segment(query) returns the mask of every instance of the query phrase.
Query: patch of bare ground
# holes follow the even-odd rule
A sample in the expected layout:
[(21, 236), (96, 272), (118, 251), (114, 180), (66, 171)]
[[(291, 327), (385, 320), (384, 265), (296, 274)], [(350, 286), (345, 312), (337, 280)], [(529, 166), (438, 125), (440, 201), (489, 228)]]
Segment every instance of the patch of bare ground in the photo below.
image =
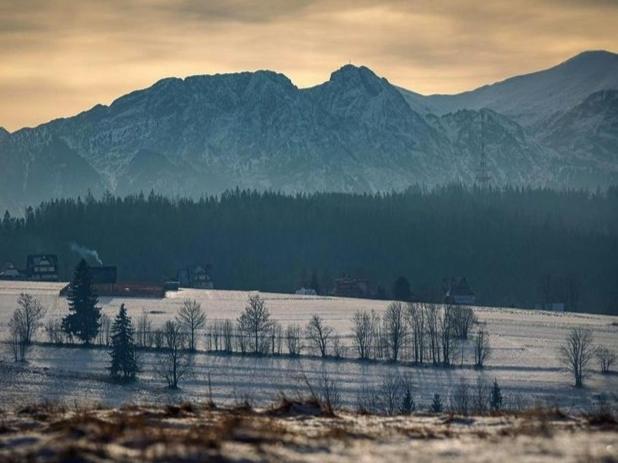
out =
[(378, 416), (339, 412), (333, 417), (315, 402), (282, 398), (279, 403), (270, 408), (256, 410), (247, 405), (219, 410), (210, 405), (188, 403), (171, 406), (132, 405), (113, 409), (97, 407), (63, 407), (51, 404), (39, 404), (0, 413), (0, 461), (7, 462), (83, 462), (244, 461), (353, 462), (362, 461), (416, 462), (445, 461), (557, 461), (618, 463), (618, 431), (614, 415), (607, 411), (572, 418), (556, 410), (537, 409), (518, 414), (466, 417), (447, 415)]

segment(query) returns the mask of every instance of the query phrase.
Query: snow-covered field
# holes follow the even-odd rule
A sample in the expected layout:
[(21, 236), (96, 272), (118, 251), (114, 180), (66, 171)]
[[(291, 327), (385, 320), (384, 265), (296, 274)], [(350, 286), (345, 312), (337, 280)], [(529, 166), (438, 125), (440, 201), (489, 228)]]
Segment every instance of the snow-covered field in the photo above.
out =
[[(595, 343), (605, 345), (618, 352), (618, 318), (585, 314), (563, 314), (513, 309), (479, 307), (474, 310), (490, 335), (493, 353), (482, 373), (470, 368), (440, 369), (360, 362), (353, 360), (334, 361), (309, 358), (258, 358), (200, 353), (195, 355), (195, 374), (183, 383), (181, 392), (169, 393), (153, 372), (156, 353), (142, 354), (143, 367), (139, 383), (129, 386), (112, 385), (106, 381), (108, 358), (106, 350), (63, 348), (37, 346), (32, 348), (27, 366), (14, 365), (8, 352), (0, 353), (0, 403), (21, 403), (48, 399), (66, 401), (97, 401), (115, 405), (125, 402), (162, 402), (182, 400), (205, 400), (210, 375), (214, 399), (224, 401), (250, 397), (259, 403), (272, 400), (282, 391), (292, 394), (298, 391), (304, 375), (314, 379), (324, 371), (339, 384), (345, 404), (353, 407), (363, 386), (380, 382), (383, 376), (397, 369), (413, 381), (416, 404), (425, 408), (435, 392), (446, 398), (463, 376), (473, 386), (480, 376), (491, 382), (496, 377), (507, 395), (520, 398), (530, 403), (539, 400), (577, 408), (590, 406), (600, 394), (607, 394), (615, 401), (618, 388), (618, 375), (591, 374), (584, 390), (571, 388), (571, 378), (559, 365), (557, 349), (572, 327), (585, 326), (593, 330)], [(210, 321), (217, 319), (236, 319), (244, 308), (249, 293), (242, 291), (200, 290), (187, 289), (171, 293), (164, 299), (105, 298), (101, 300), (103, 311), (112, 318), (123, 301), (133, 317), (147, 311), (156, 326), (173, 317), (186, 297), (200, 302)], [(285, 326), (290, 323), (306, 324), (312, 314), (317, 313), (343, 336), (351, 334), (353, 312), (360, 309), (383, 311), (389, 303), (384, 301), (262, 293), (272, 317)], [(5, 282), (0, 282), (0, 332), (4, 332), (20, 291), (37, 295), (48, 308), (48, 317), (62, 317), (67, 311), (66, 300), (57, 296), (62, 283)]]

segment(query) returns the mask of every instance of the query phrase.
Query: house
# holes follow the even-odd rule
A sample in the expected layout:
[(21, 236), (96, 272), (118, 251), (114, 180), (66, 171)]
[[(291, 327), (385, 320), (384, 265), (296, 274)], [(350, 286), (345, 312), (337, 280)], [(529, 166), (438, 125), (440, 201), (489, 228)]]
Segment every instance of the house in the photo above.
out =
[(90, 266), (89, 269), (92, 283), (98, 293), (113, 291), (114, 286), (117, 282), (117, 266)]
[(335, 280), (335, 287), (333, 291), (333, 296), (342, 297), (365, 298), (370, 296), (368, 280), (359, 278), (347, 277), (342, 277)]
[(4, 264), (0, 272), (0, 280), (16, 280), (21, 279), (22, 275), (12, 262), (8, 262)]
[(29, 280), (36, 281), (58, 281), (58, 259), (56, 255), (48, 254), (42, 254), (38, 255), (27, 255), (26, 275)]
[(535, 308), (539, 310), (543, 310), (557, 312), (565, 312), (566, 306), (567, 305), (563, 302), (547, 302), (545, 303), (536, 305)]
[(301, 287), (300, 289), (296, 290), (295, 294), (300, 295), (309, 295), (313, 296), (317, 295), (317, 292), (312, 288), (307, 288)]
[(205, 268), (199, 265), (178, 270), (177, 280), (181, 287), (186, 287), (204, 289), (213, 289), (214, 285), (209, 273), (209, 265)]
[(465, 305), (475, 305), (476, 299), (474, 292), (471, 289), (465, 277), (457, 277), (455, 278), (451, 278), (447, 281), (444, 302), (448, 304)]

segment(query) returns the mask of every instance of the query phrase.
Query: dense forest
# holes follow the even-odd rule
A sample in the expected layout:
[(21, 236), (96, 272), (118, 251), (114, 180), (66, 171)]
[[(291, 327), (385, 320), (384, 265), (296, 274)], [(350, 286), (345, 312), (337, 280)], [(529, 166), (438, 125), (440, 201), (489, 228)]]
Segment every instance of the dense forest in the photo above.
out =
[(370, 195), (337, 194), (287, 195), (236, 190), (199, 200), (167, 198), (153, 194), (133, 196), (54, 200), (26, 210), (24, 217), (16, 218), (6, 213), (0, 227), (0, 263), (11, 262), (22, 268), (29, 253), (58, 253), (62, 276), (65, 280), (80, 257), (71, 248), (72, 242), (97, 250), (105, 264), (118, 265), (120, 279), (127, 281), (162, 280), (175, 277), (177, 269), (196, 264), (210, 264), (216, 288), (289, 292), (316, 279), (323, 293), (329, 293), (335, 278), (344, 275), (367, 278), (377, 294), (389, 295), (397, 277), (406, 276), (417, 300), (440, 301), (445, 277), (466, 276), (480, 304), (507, 306), (532, 307), (544, 302), (565, 302), (570, 311), (618, 313), (618, 189), (594, 193), (579, 191), (560, 192), (542, 189), (479, 189), (454, 185), (430, 190), (414, 188), (402, 193)]

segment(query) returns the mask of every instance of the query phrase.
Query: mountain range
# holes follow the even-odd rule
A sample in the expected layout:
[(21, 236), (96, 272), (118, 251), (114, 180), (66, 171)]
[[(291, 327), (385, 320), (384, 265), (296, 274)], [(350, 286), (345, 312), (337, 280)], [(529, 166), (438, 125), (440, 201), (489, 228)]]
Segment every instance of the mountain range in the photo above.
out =
[(237, 187), (297, 192), (333, 191), (344, 192), (370, 192), (400, 190), (416, 184), (431, 186), (451, 182), (474, 183), (481, 172), (493, 185), (543, 186), (559, 188), (597, 188), (618, 184), (618, 55), (604, 51), (590, 51), (578, 55), (550, 69), (513, 78), (456, 95), (422, 95), (397, 87), (365, 67), (347, 65), (332, 73), (328, 82), (300, 90), (283, 74), (267, 71), (163, 79), (152, 86), (120, 97), (109, 106), (99, 105), (77, 115), (9, 133), (0, 127), (0, 207), (17, 211), (46, 199), (109, 191), (119, 194), (154, 191), (168, 195), (199, 196)]

